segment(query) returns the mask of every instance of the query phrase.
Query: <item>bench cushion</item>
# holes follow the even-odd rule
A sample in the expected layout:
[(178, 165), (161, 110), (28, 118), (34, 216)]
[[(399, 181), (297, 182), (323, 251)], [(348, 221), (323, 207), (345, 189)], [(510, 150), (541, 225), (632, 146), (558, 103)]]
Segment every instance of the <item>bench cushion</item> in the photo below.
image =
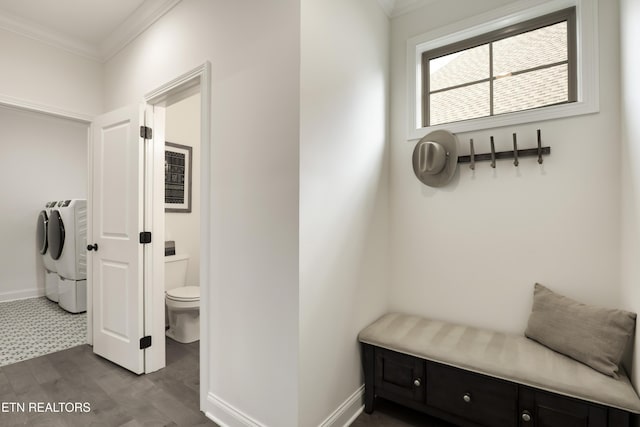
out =
[(514, 335), (424, 318), (419, 316), (395, 313), (385, 315), (363, 330), (358, 336), (361, 342), (467, 370), (495, 377), (563, 395), (613, 407), (634, 413), (640, 413), (640, 399), (634, 390), (626, 374), (621, 370), (617, 379), (600, 373), (585, 365), (539, 344), (523, 336)]

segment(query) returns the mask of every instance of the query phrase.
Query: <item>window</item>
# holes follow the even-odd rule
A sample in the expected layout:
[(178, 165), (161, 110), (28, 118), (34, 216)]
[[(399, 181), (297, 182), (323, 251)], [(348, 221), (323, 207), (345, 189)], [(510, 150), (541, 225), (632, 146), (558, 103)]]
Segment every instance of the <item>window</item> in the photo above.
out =
[[(517, 0), (504, 5), (443, 26), (436, 26), (423, 33), (414, 36), (406, 40), (406, 138), (411, 141), (420, 139), (433, 130), (446, 129), (455, 133), (462, 133), (571, 117), (599, 112), (599, 96), (600, 82), (599, 71), (598, 0)], [(552, 65), (556, 62), (542, 62), (545, 58), (528, 54), (525, 59), (537, 58), (534, 64), (518, 69), (485, 70), (489, 65), (493, 67), (494, 59), (484, 55), (485, 73), (470, 77), (462, 76), (454, 83), (440, 86), (440, 99), (447, 95), (443, 89), (452, 89), (448, 95), (456, 95), (464, 90), (462, 86), (453, 91), (453, 87), (486, 79), (485, 85), (469, 86), (468, 92), (480, 93), (485, 105), (475, 118), (463, 117), (443, 124), (430, 124), (429, 120), (425, 120), (430, 102), (425, 99), (433, 89), (426, 88), (424, 77), (432, 74), (423, 72), (423, 54), (471, 41), (476, 42), (448, 51), (442, 50), (434, 59), (476, 48), (476, 56), (491, 45), (494, 54), (507, 43), (524, 39), (515, 37), (558, 24), (567, 21), (567, 73), (573, 80), (566, 82), (567, 100), (548, 104), (541, 104), (536, 107), (505, 104), (513, 101), (509, 85), (520, 87), (526, 83), (539, 89), (544, 86), (527, 81), (546, 71), (542, 69), (530, 70), (540, 65)], [(517, 27), (560, 12), (570, 12), (566, 19), (539, 23), (528, 29)], [(400, 74), (394, 82), (396, 86), (403, 83)], [(441, 102), (448, 105), (454, 101)], [(479, 66), (474, 72), (482, 70)], [(485, 38), (493, 34), (493, 38)]]
[(577, 102), (576, 20), (575, 6), (460, 41), (422, 52), (422, 127), (426, 127), (568, 103)]

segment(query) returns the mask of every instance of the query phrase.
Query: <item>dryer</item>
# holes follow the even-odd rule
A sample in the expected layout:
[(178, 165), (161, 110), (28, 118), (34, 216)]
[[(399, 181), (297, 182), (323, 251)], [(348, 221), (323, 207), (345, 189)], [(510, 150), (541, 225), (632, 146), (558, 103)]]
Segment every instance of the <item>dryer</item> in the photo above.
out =
[(71, 199), (59, 202), (51, 211), (47, 230), (49, 249), (51, 256), (56, 263), (58, 291), (58, 302), (61, 307), (69, 312), (76, 313), (86, 311), (86, 246), (87, 216), (86, 199)]
[(47, 232), (51, 210), (57, 205), (57, 201), (46, 202), (45, 208), (38, 214), (37, 227), (37, 246), (39, 251), (43, 258), (45, 278), (45, 294), (47, 298), (55, 302), (58, 302), (58, 280), (56, 263), (51, 256), (49, 249), (48, 238)]

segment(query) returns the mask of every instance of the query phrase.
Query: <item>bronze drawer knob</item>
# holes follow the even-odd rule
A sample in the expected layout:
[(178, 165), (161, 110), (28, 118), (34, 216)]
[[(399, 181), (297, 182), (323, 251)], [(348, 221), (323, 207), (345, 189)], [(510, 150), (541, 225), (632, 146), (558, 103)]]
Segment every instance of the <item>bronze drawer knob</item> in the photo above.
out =
[(522, 419), (524, 422), (528, 422), (531, 421), (531, 415), (529, 411), (525, 410), (522, 414)]
[(413, 383), (415, 385), (413, 386), (420, 387), (421, 385), (421, 380), (422, 379), (418, 378), (416, 379), (415, 379)]
[(463, 396), (463, 398), (464, 402), (469, 403), (472, 401), (471, 394), (469, 393), (465, 393)]

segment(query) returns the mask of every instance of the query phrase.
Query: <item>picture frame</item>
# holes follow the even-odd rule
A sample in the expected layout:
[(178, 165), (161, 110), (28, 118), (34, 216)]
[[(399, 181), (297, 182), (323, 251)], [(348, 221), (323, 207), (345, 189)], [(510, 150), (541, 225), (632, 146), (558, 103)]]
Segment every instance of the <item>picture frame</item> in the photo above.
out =
[(190, 213), (192, 209), (192, 147), (170, 142), (165, 140), (165, 212), (180, 213)]

